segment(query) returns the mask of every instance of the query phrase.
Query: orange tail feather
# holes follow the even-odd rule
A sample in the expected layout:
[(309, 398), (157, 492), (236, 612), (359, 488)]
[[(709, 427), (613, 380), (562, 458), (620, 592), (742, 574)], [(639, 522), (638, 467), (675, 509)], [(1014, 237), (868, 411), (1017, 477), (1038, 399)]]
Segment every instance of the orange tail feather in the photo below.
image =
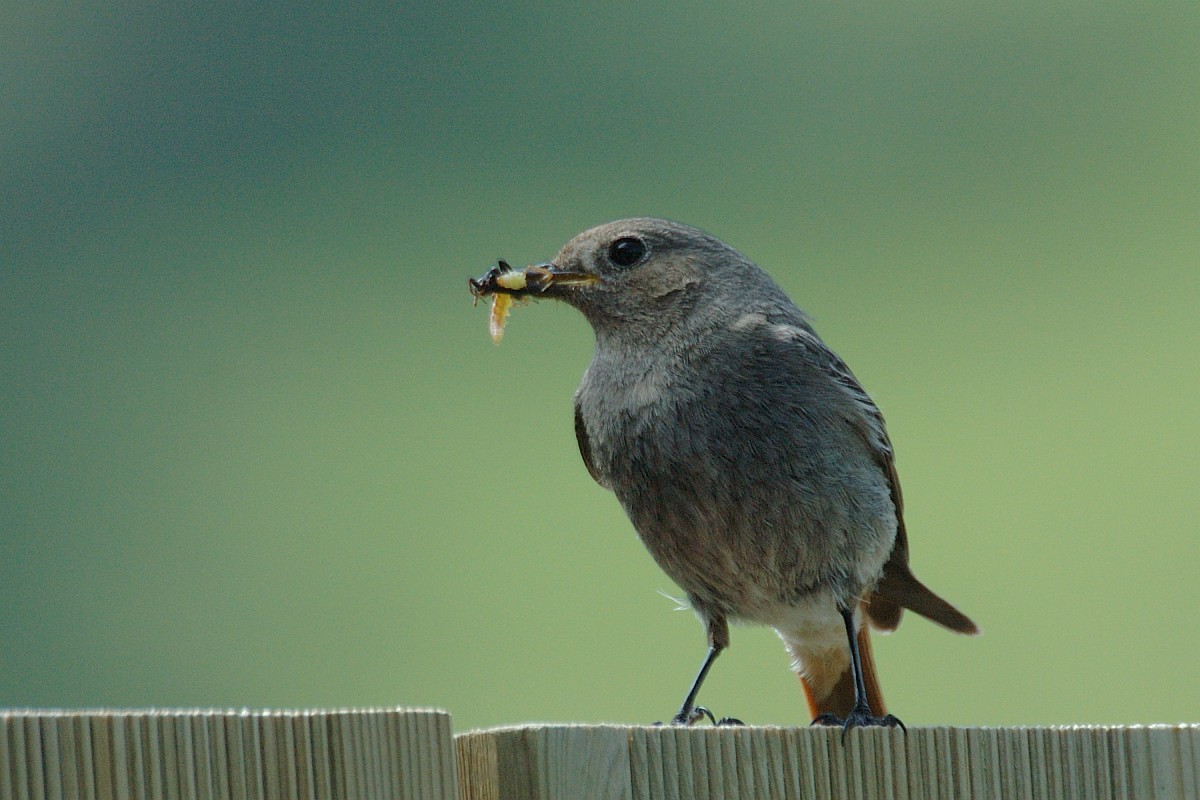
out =
[[(806, 679), (804, 675), (799, 676), (810, 711), (814, 719), (822, 714), (832, 714), (839, 718), (845, 718), (853, 709), (855, 701), (852, 669), (847, 659), (845, 669), (828, 690), (822, 696), (816, 697), (813, 686), (818, 683), (830, 685), (832, 676), (827, 676), (826, 680), (819, 681)], [(868, 626), (864, 623), (856, 635), (860, 654), (868, 700), (872, 714), (883, 717), (887, 713), (879, 684), (871, 648)]]

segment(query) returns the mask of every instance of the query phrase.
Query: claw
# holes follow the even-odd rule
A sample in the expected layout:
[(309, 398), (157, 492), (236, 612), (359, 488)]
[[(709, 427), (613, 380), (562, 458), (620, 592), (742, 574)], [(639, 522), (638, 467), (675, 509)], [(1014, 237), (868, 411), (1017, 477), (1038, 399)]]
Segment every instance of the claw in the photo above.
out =
[(842, 727), (842, 741), (845, 742), (845, 738), (850, 729), (862, 727), (881, 727), (892, 728), (897, 727), (906, 732), (906, 728), (900, 719), (890, 714), (881, 717), (873, 716), (868, 708), (862, 707), (856, 707), (844, 720), (831, 713), (821, 714), (812, 721), (812, 726)]
[[(744, 722), (738, 718), (728, 717), (717, 718), (708, 708), (701, 706), (695, 706), (688, 714), (686, 718), (680, 713), (670, 720), (672, 725), (686, 727), (690, 727), (706, 718), (713, 727), (730, 727), (745, 726)], [(661, 726), (662, 722), (656, 722), (655, 726)]]
[(671, 725), (689, 727), (707, 717), (711, 724), (715, 724), (715, 719), (713, 714), (707, 708), (700, 706), (696, 706), (685, 715), (681, 713), (672, 718)]

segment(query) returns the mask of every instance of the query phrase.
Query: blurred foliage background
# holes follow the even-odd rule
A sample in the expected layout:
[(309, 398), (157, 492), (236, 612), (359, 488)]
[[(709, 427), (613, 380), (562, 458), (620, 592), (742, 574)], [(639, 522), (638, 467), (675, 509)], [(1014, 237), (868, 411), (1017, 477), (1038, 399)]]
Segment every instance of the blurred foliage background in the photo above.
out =
[[(762, 263), (809, 312), (886, 412), (898, 454), (917, 574), (982, 624), (982, 638), (956, 638), (915, 617), (875, 645), (890, 707), (910, 724), (1021, 724), (1197, 721), (1200, 393), (1200, 7), (1194, 2), (1003, 2), (526, 5), (522, 3), (179, 6), (133, 2), (69, 6), (7, 4), (0, 17), (0, 706), (442, 705), (461, 728), (532, 720), (650, 722), (673, 713), (704, 652), (701, 627), (656, 592), (677, 592), (646, 555), (612, 496), (591, 482), (575, 452), (570, 395), (591, 354), (591, 331), (575, 311), (549, 303), (516, 309), (502, 348), (486, 336), (486, 309), (472, 308), (464, 279), (503, 257), (517, 264), (547, 259), (576, 231), (623, 215), (661, 215), (704, 227)], [(704, 688), (703, 703), (755, 723), (806, 723), (802, 695), (770, 630), (741, 628)]]

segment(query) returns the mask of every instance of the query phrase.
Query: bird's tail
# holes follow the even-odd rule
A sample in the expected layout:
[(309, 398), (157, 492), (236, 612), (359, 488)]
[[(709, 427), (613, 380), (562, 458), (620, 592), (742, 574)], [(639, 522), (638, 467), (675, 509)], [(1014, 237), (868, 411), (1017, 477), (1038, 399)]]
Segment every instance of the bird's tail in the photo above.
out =
[[(848, 648), (844, 644), (838, 649), (823, 652), (805, 651), (789, 643), (789, 648), (796, 660), (797, 672), (806, 697), (811, 714), (814, 719), (821, 714), (830, 714), (843, 719), (853, 710), (855, 702), (854, 683)], [(887, 713), (879, 684), (871, 648), (868, 626), (864, 622), (857, 634), (857, 638), (867, 696), (872, 714), (882, 717)]]

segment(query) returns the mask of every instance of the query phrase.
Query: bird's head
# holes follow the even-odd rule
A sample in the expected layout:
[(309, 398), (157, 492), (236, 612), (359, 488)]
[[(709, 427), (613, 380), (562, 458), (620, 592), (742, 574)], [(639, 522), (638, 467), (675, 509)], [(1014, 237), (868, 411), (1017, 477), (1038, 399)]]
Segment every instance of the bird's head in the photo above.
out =
[(471, 283), (476, 294), (505, 293), (520, 296), (557, 298), (581, 310), (600, 337), (614, 336), (630, 341), (642, 339), (653, 347), (653, 339), (673, 329), (744, 312), (745, 308), (757, 301), (776, 299), (780, 292), (771, 279), (737, 251), (717, 239), (693, 227), (655, 218), (633, 218), (611, 222), (588, 230), (572, 238), (550, 262), (532, 266), (505, 280), (495, 271)]

